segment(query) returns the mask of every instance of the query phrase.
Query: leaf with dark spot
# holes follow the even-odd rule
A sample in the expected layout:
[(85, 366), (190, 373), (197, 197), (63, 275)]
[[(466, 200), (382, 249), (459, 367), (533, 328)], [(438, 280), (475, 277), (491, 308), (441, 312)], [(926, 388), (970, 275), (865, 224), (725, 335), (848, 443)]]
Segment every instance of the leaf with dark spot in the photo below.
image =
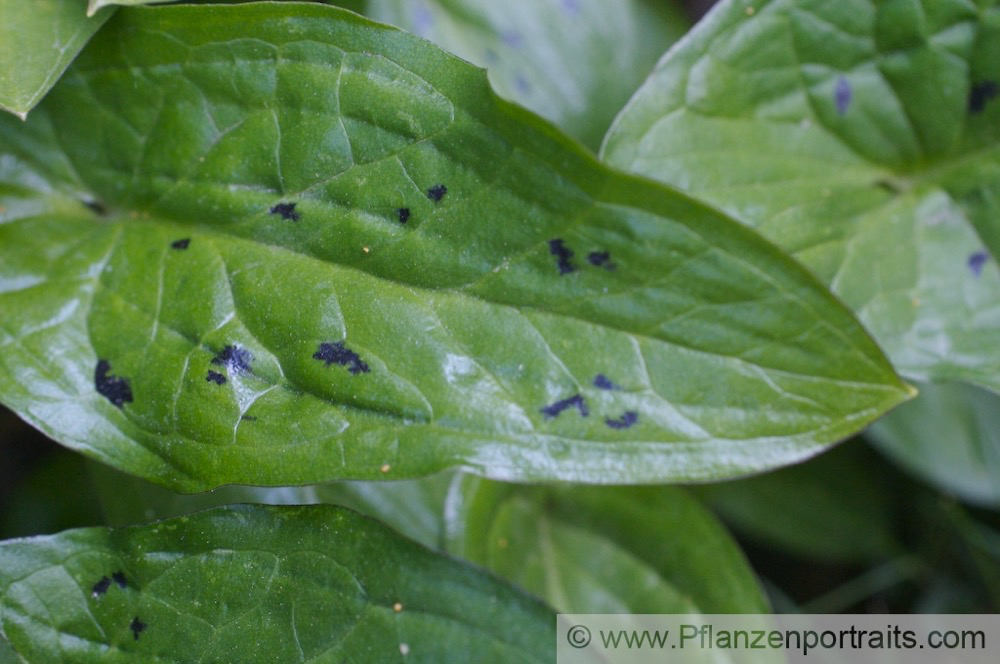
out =
[(140, 620), (138, 616), (134, 617), (129, 626), (129, 627), (133, 633), (134, 640), (138, 640), (140, 633), (146, 629), (147, 625)]
[(1000, 94), (1000, 88), (995, 81), (983, 81), (972, 86), (969, 93), (968, 108), (969, 112), (974, 114), (982, 112), (985, 108), (987, 103)]
[(611, 261), (611, 256), (609, 251), (593, 251), (588, 254), (587, 259), (591, 264), (597, 267), (602, 267), (607, 270), (611, 271), (615, 270), (617, 266)]
[(84, 205), (91, 210), (100, 216), (107, 216), (108, 210), (104, 203), (98, 200), (94, 199), (91, 199), (84, 201)]
[(206, 381), (216, 383), (217, 385), (221, 385), (226, 384), (227, 380), (225, 376), (215, 371), (209, 370), (206, 377)]
[(580, 415), (585, 417), (589, 415), (589, 410), (582, 395), (576, 394), (571, 397), (558, 401), (550, 405), (543, 407), (540, 412), (548, 419), (554, 418), (567, 409), (573, 407), (579, 411)]
[(349, 372), (353, 375), (369, 372), (369, 366), (353, 351), (347, 348), (342, 341), (330, 343), (324, 342), (319, 345), (319, 349), (314, 353), (313, 358), (325, 362), (326, 366), (330, 366), (336, 364), (347, 367)]
[(175, 241), (171, 243), (171, 248), (178, 250), (184, 250), (188, 248), (190, 243), (190, 238), (184, 238)]
[(97, 597), (105, 594), (110, 587), (111, 583), (111, 579), (104, 575), (92, 588), (92, 596)]
[(224, 366), (228, 370), (230, 374), (248, 372), (250, 368), (253, 357), (252, 353), (246, 348), (236, 345), (227, 345), (211, 360), (211, 364)]
[(123, 589), (127, 588), (128, 583), (126, 577), (121, 571), (117, 571), (112, 574), (112, 578), (119, 588)]
[(989, 253), (983, 250), (975, 252), (968, 257), (967, 263), (974, 276), (979, 277), (985, 264), (989, 259)]
[(549, 251), (556, 258), (558, 270), (560, 275), (568, 274), (575, 271), (575, 267), (570, 260), (575, 254), (567, 247), (566, 247), (563, 240), (559, 238), (548, 240)]
[(128, 380), (124, 378), (110, 375), (110, 363), (106, 360), (100, 358), (95, 369), (95, 386), (98, 393), (106, 398), (118, 408), (122, 408), (124, 404), (133, 401), (133, 394)]
[(846, 77), (842, 76), (837, 80), (834, 92), (834, 98), (837, 112), (840, 116), (846, 114), (851, 102), (853, 94), (851, 85)]
[(441, 201), (447, 193), (447, 187), (442, 184), (437, 184), (427, 190), (427, 197), (431, 200), (436, 203)]
[(603, 374), (597, 374), (593, 380), (593, 385), (598, 388), (604, 390), (614, 390), (619, 389), (608, 377)]
[(296, 203), (292, 202), (283, 202), (277, 204), (270, 208), (270, 213), (280, 215), (282, 219), (297, 222), (300, 218), (300, 214), (295, 211)]
[(397, 211), (399, 222), (402, 224), (406, 224), (410, 216), (410, 208), (399, 208)]
[(634, 411), (626, 411), (623, 415), (616, 419), (609, 418), (605, 420), (607, 426), (613, 429), (628, 429), (638, 422), (638, 413)]

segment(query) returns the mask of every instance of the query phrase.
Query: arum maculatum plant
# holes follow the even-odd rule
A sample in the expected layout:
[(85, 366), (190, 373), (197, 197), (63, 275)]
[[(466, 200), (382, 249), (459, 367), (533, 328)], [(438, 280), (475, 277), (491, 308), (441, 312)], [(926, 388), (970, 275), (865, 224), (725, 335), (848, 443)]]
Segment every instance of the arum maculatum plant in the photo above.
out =
[[(136, 0), (0, 0), (0, 136), (0, 401), (24, 421), (84, 457), (106, 525), (0, 542), (0, 661), (552, 661), (556, 612), (767, 612), (772, 606), (739, 548), (702, 501), (747, 533), (838, 558), (870, 560), (899, 552), (877, 480), (853, 451), (743, 482), (722, 482), (804, 461), (858, 433), (918, 392), (907, 381), (944, 381), (877, 424), (871, 435), (886, 453), (936, 486), (984, 507), (998, 504), (997, 445), (966, 426), (996, 407), (1000, 153), (1000, 12), (995, 3), (724, 1), (668, 51), (688, 25), (680, 9), (646, 0), (515, 2), (506, 10), (485, 1), (239, 2), (146, 5)], [(803, 513), (819, 508), (842, 546), (824, 547), (786, 507), (798, 494)], [(932, 421), (952, 444), (929, 444), (928, 413), (952, 397), (969, 413)], [(856, 509), (829, 478), (854, 478)], [(713, 483), (693, 493), (670, 483)]]

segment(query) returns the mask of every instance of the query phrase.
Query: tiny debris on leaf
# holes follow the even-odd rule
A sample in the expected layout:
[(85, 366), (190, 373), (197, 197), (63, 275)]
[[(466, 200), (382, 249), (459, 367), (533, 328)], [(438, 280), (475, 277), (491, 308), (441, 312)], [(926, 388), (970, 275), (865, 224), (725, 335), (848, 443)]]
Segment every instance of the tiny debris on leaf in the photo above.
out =
[(140, 620), (138, 616), (135, 616), (130, 624), (130, 628), (133, 633), (134, 640), (138, 640), (140, 633), (146, 629), (147, 625)]
[(119, 588), (123, 589), (127, 588), (128, 583), (126, 577), (121, 571), (117, 571), (112, 574), (112, 578)]
[(98, 393), (106, 398), (118, 408), (122, 408), (124, 404), (133, 401), (133, 395), (128, 380), (124, 378), (110, 375), (110, 364), (107, 360), (99, 359), (95, 369), (95, 387)]
[(596, 267), (602, 267), (607, 270), (611, 271), (615, 270), (617, 266), (612, 262), (610, 252), (606, 251), (593, 251), (588, 254), (587, 259), (590, 263)]
[(442, 184), (436, 184), (427, 190), (427, 197), (432, 201), (436, 203), (441, 201), (447, 193), (447, 187)]
[(558, 401), (548, 406), (542, 408), (541, 411), (547, 419), (555, 418), (561, 413), (568, 408), (575, 407), (583, 417), (589, 416), (589, 410), (582, 395), (576, 394), (571, 397)]
[(184, 250), (188, 248), (190, 243), (190, 238), (182, 238), (184, 239), (179, 239), (171, 243), (171, 247), (176, 250)]
[(318, 350), (312, 357), (325, 363), (327, 367), (336, 364), (347, 367), (348, 371), (353, 375), (361, 373), (368, 373), (370, 370), (368, 365), (354, 352), (346, 347), (342, 341), (332, 343), (324, 342), (320, 344)]
[(555, 238), (548, 241), (550, 253), (557, 259), (557, 265), (560, 275), (564, 275), (575, 271), (576, 267), (570, 262), (574, 254), (569, 248), (565, 246), (564, 241), (560, 238)]
[(110, 578), (106, 576), (102, 576), (100, 580), (92, 586), (92, 596), (96, 598), (106, 593), (112, 582)]
[(230, 373), (241, 373), (249, 371), (253, 356), (249, 350), (235, 344), (226, 346), (210, 360), (212, 364), (224, 366)]
[(597, 374), (593, 380), (593, 385), (598, 388), (604, 390), (615, 390), (619, 388), (604, 374)]
[(226, 377), (220, 373), (212, 370), (209, 370), (206, 377), (206, 382), (213, 382), (219, 385), (224, 385), (227, 381)]
[(270, 208), (270, 213), (280, 215), (282, 219), (297, 222), (300, 218), (300, 214), (295, 211), (296, 203), (292, 202), (282, 202), (284, 203), (279, 203)]
[(970, 255), (967, 261), (969, 267), (975, 277), (980, 277), (983, 267), (989, 258), (988, 252), (981, 250)]
[(607, 426), (613, 429), (628, 429), (638, 422), (638, 413), (631, 411), (626, 411), (622, 416), (616, 419), (609, 418), (605, 420)]
[(985, 108), (988, 102), (1000, 94), (1000, 87), (995, 81), (983, 81), (972, 86), (969, 93), (968, 108), (969, 112), (975, 114), (982, 112)]
[(399, 208), (397, 211), (399, 222), (402, 224), (406, 224), (410, 216), (410, 208)]

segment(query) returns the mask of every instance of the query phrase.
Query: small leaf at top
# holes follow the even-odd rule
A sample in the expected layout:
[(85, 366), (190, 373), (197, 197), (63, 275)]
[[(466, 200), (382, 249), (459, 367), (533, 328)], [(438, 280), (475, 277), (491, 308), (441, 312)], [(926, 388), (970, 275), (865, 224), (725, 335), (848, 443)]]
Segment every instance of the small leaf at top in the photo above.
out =
[[(737, 223), (669, 189), (607, 169), (545, 122), (493, 95), (481, 71), (408, 34), (317, 3), (122, 8), (27, 125), (0, 121), (0, 207), (0, 306), (11, 313), (0, 330), (0, 392), (5, 403), (58, 440), (128, 472), (187, 491), (234, 483), (285, 485), (344, 479), (401, 479), (459, 466), (493, 478), (598, 482), (657, 482), (731, 476), (794, 462), (848, 435), (910, 395), (851, 314), (795, 262)], [(583, 259), (594, 252), (608, 254), (615, 269)], [(216, 362), (228, 349), (246, 361)]]
[(603, 154), (610, 164), (663, 180), (731, 213), (792, 253), (855, 310), (902, 374), (917, 379), (963, 379), (1000, 391), (1000, 345), (995, 341), (1000, 312), (1000, 136), (1000, 99), (993, 92), (1000, 83), (1000, 3), (891, 1), (802, 2), (797, 0), (724, 0), (665, 58), (619, 116), (605, 140)]

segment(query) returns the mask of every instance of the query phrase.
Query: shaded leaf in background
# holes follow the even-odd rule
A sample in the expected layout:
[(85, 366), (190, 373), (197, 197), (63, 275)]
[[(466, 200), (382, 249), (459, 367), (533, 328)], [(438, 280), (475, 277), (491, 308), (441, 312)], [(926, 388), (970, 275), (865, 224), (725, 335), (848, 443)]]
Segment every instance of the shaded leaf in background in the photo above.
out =
[(23, 118), (49, 90), (87, 42), (112, 14), (114, 10), (107, 10), (88, 19), (82, 0), (0, 0), (0, 108)]
[[(10, 490), (10, 495), (0, 502), (0, 539), (56, 532), (76, 527), (97, 525), (102, 523), (101, 512), (98, 505), (97, 494), (87, 477), (87, 467), (90, 462), (80, 455), (57, 447), (58, 452), (45, 456), (34, 465), (29, 473), (21, 476)], [(10, 443), (0, 438), (0, 446)]]
[(762, 232), (806, 264), (856, 311), (901, 373), (919, 379), (964, 379), (1000, 391), (1000, 345), (995, 342), (1000, 319), (1000, 269), (968, 218), (996, 231), (1000, 152), (1000, 9), (994, 0), (977, 4), (845, 1), (722, 1), (659, 66), (618, 117), (602, 149), (609, 163), (663, 180), (719, 207)]
[(920, 384), (920, 395), (912, 402), (894, 411), (871, 427), (867, 433), (877, 447), (899, 464), (940, 489), (976, 505), (995, 509), (1000, 508), (1000, 395), (966, 384)]
[(730, 482), (690, 487), (693, 493), (707, 502), (731, 527), (751, 540), (802, 557), (828, 562), (863, 563), (890, 557), (899, 553), (901, 546), (896, 537), (897, 501), (894, 489), (874, 453), (856, 442), (849, 442), (804, 463), (751, 478)]
[(690, 22), (675, 0), (510, 0), (501, 3), (490, 0), (367, 0), (367, 15), (432, 40), (446, 50), (488, 70), (490, 82), (499, 93), (549, 119), (593, 149), (597, 149), (612, 120), (669, 46), (687, 31)]
[(0, 388), (4, 402), (55, 439), (125, 471), (189, 492), (229, 483), (284, 485), (344, 479), (399, 479), (459, 466), (499, 479), (646, 482), (722, 477), (794, 462), (857, 430), (910, 395), (855, 319), (799, 266), (735, 222), (665, 188), (606, 169), (545, 122), (493, 96), (481, 72), (414, 36), (321, 4), (271, 4), (121, 8), (27, 124), (0, 120), (0, 306), (11, 313), (0, 330)]
[(75, 662), (156, 661), (301, 661), (323, 656), (348, 661), (393, 661), (403, 656), (426, 662), (473, 661), (549, 661), (554, 637), (553, 613), (544, 606), (483, 573), (432, 552), (349, 510), (325, 506), (283, 507), (241, 506), (211, 510), (150, 525), (111, 530), (100, 528), (74, 530), (52, 536), (0, 542), (0, 629), (27, 662), (50, 662), (68, 658)]
[(433, 549), (442, 548), (444, 503), (454, 473), (444, 473), (418, 479), (389, 482), (363, 482), (347, 481), (308, 486), (278, 487), (225, 486), (204, 493), (180, 494), (98, 463), (89, 461), (88, 470), (98, 493), (100, 506), (108, 525), (117, 527), (188, 514), (205, 509), (237, 503), (253, 503), (275, 505), (328, 504), (343, 506), (380, 521), (405, 536)]
[(447, 551), (484, 566), (545, 599), (561, 613), (765, 613), (769, 611), (759, 585), (736, 544), (708, 511), (678, 487), (537, 487), (512, 485), (466, 476), (452, 485), (445, 519)]

